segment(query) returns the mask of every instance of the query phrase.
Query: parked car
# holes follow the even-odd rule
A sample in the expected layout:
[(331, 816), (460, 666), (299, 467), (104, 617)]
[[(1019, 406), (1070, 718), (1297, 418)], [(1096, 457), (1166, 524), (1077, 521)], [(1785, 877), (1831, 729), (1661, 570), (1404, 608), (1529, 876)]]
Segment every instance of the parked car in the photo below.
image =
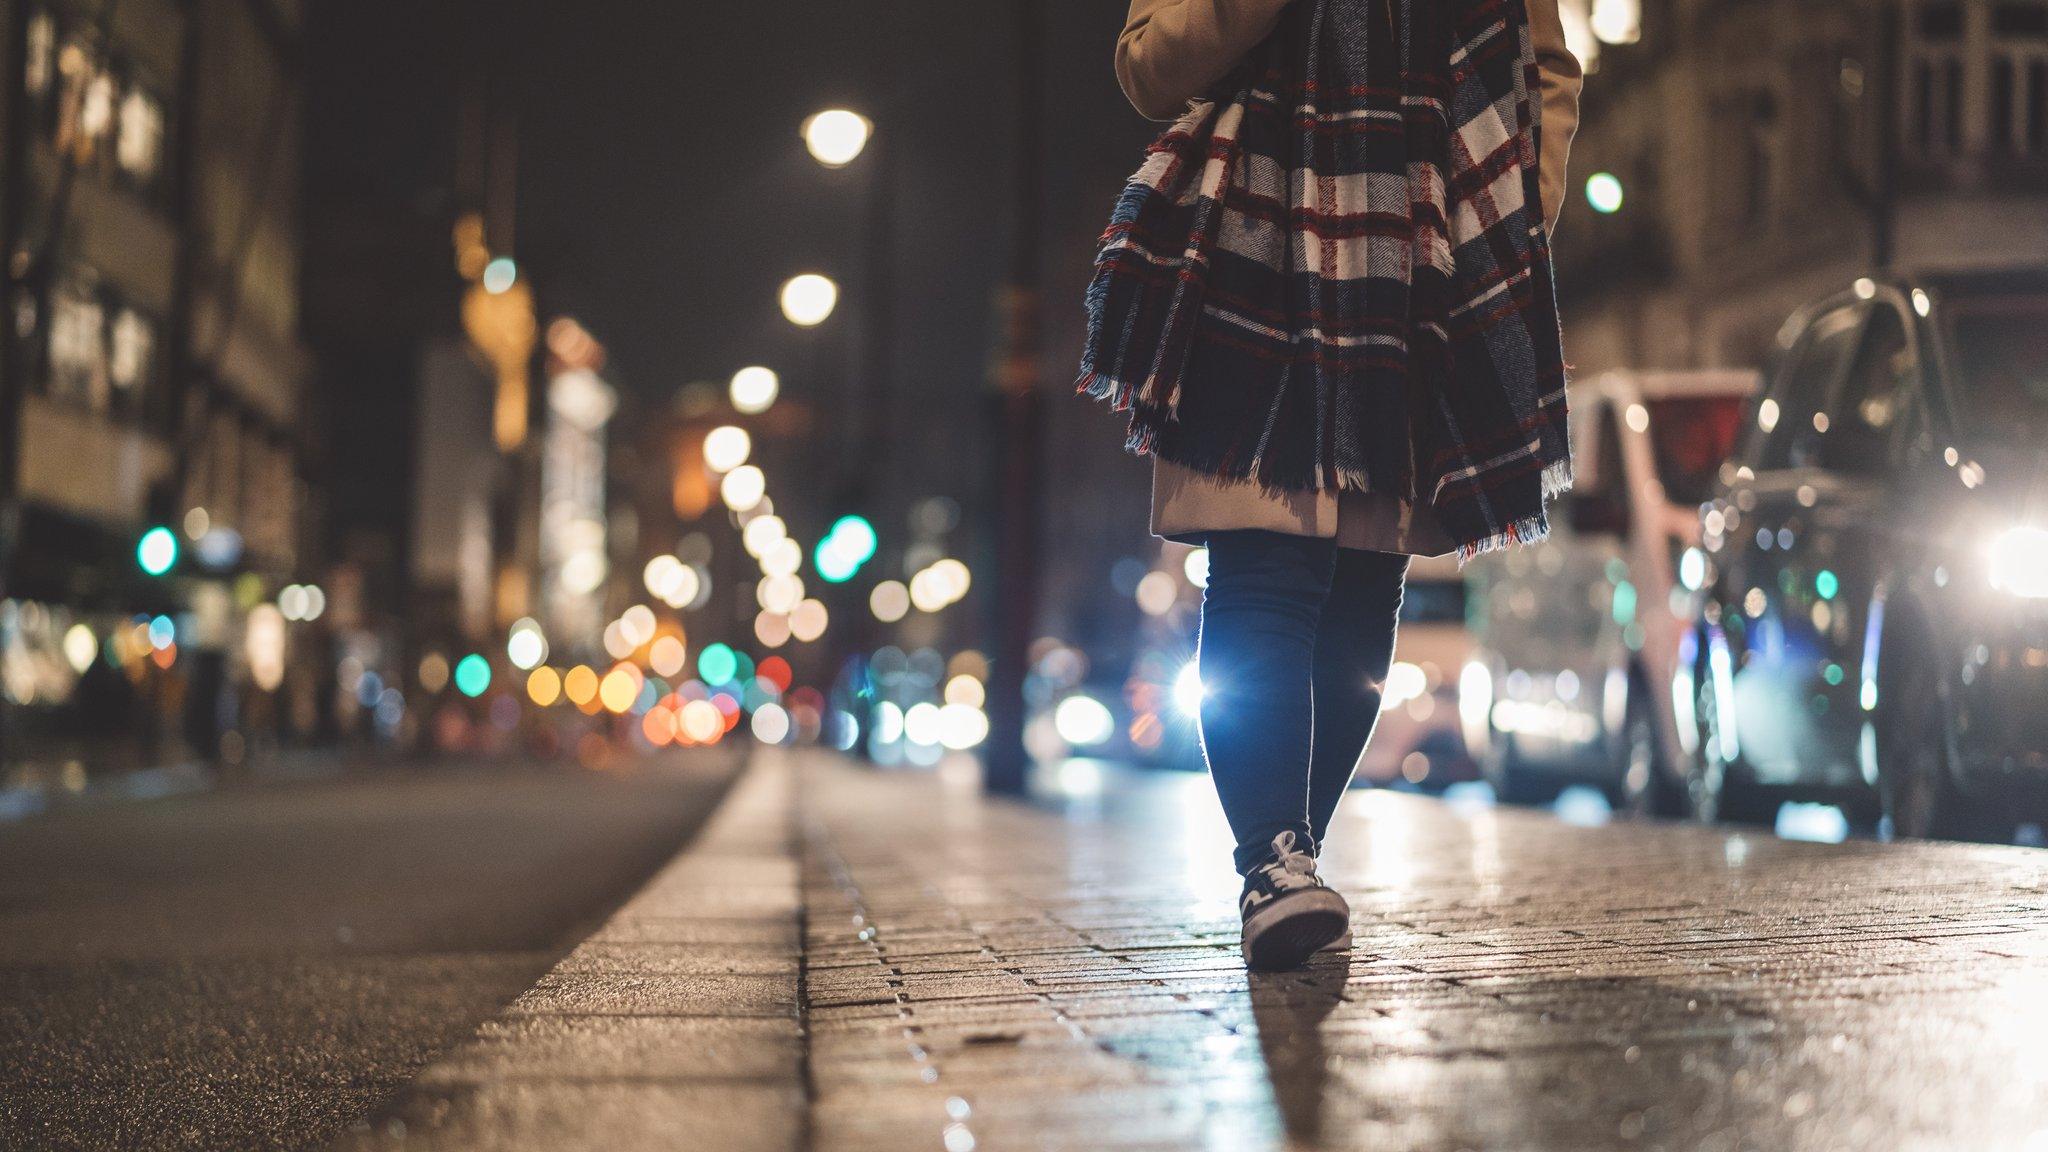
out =
[(1573, 386), (1570, 396), (1576, 477), (1544, 547), (1515, 551), (1470, 566), (1476, 600), (1471, 615), (1483, 650), (1460, 677), (1460, 709), (1467, 737), (1501, 799), (1514, 802), (1544, 801), (1566, 784), (1583, 783), (1602, 788), (1617, 806), (1644, 814), (1680, 814), (1686, 809), (1677, 765), (1678, 709), (1669, 690), (1688, 616), (1678, 580), (1682, 557), (1699, 544), (1700, 504), (1712, 496), (1719, 471), (1739, 436), (1743, 412), (1759, 382), (1756, 372), (1704, 372), (1609, 372)]
[(1477, 765), (1467, 750), (1460, 721), (1457, 692), (1460, 674), (1477, 649), (1467, 622), (1467, 583), (1453, 556), (1417, 559), (1409, 567), (1401, 608), (1395, 662), (1384, 685), (1381, 717), (1359, 765), (1358, 784), (1403, 785), (1435, 792), (1479, 777)]
[(1868, 279), (1797, 314), (1781, 332), (1782, 355), (1719, 491), (1703, 511), (1702, 550), (1692, 572), (1703, 589), (1675, 682), (1694, 809), (1705, 817), (1761, 817), (1784, 798), (1837, 801), (1855, 822), (1884, 813), (1898, 834), (2002, 837), (2048, 810), (2048, 271), (1892, 281)]

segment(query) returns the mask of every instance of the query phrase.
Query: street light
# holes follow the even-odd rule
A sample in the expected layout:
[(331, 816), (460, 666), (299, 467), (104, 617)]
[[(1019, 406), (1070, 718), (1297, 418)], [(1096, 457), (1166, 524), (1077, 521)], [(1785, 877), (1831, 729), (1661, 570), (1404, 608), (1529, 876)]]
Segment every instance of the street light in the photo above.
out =
[(806, 146), (813, 158), (826, 167), (837, 168), (848, 164), (860, 155), (872, 134), (873, 124), (865, 117), (846, 109), (827, 109), (804, 119), (801, 130)]
[(772, 370), (758, 365), (741, 368), (732, 378), (729, 389), (731, 402), (736, 410), (743, 414), (751, 415), (763, 412), (773, 405), (779, 394), (779, 376)]
[(836, 305), (839, 290), (835, 282), (826, 276), (814, 273), (805, 273), (794, 277), (784, 283), (780, 293), (780, 302), (783, 313), (790, 322), (801, 327), (813, 327), (821, 323), (831, 315)]

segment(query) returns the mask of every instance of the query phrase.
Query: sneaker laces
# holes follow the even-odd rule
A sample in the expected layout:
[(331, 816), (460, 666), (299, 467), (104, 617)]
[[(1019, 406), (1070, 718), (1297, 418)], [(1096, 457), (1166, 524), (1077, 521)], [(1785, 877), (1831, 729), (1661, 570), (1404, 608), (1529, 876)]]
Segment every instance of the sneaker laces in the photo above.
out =
[(1261, 868), (1275, 889), (1286, 890), (1320, 886), (1321, 882), (1316, 872), (1316, 861), (1313, 855), (1299, 848), (1296, 835), (1290, 830), (1279, 833), (1272, 842), (1275, 858)]

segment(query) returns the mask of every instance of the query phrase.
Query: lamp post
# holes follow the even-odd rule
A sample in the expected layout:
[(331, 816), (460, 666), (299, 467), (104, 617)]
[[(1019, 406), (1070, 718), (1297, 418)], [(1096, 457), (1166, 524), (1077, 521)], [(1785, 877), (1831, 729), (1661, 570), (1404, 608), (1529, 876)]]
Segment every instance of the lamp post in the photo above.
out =
[(1043, 16), (1041, 0), (1013, 0), (1017, 58), (1015, 81), (1018, 123), (1014, 139), (1010, 278), (997, 297), (1003, 343), (995, 366), (995, 415), (997, 522), (994, 650), (987, 696), (990, 729), (985, 758), (985, 788), (997, 794), (1018, 794), (1025, 790), (1029, 758), (1024, 743), (1025, 713), (1024, 686), (1038, 612), (1040, 521), (1042, 490), (1043, 395), (1040, 386), (1040, 231), (1043, 63), (1040, 51)]

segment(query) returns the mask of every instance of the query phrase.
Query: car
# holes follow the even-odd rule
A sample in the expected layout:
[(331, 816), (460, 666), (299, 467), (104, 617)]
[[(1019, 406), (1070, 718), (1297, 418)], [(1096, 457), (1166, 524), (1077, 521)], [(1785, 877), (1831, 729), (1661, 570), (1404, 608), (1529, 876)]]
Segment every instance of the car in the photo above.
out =
[(1467, 584), (1454, 556), (1417, 558), (1409, 566), (1400, 610), (1395, 661), (1383, 687), (1381, 716), (1359, 763), (1356, 785), (1413, 787), (1426, 792), (1441, 792), (1452, 785), (1477, 780), (1479, 771), (1465, 744), (1456, 695), (1461, 671), (1477, 649), (1467, 623)]
[(1475, 599), (1471, 615), (1482, 651), (1459, 675), (1459, 705), (1466, 737), (1500, 800), (1540, 803), (1572, 783), (1597, 787), (1620, 809), (1642, 815), (1682, 815), (1688, 810), (1680, 783), (1678, 707), (1669, 690), (1687, 619), (1678, 581), (1682, 558), (1699, 545), (1700, 504), (1710, 497), (1760, 377), (1746, 369), (1684, 372), (1610, 371), (1574, 384), (1569, 394), (1576, 475), (1545, 545), (1482, 559), (1469, 567)]
[(1693, 808), (1705, 818), (1764, 819), (1780, 799), (1816, 800), (1842, 806), (1852, 828), (1888, 822), (1895, 835), (2002, 839), (2048, 812), (2048, 370), (2048, 270), (1947, 277), (1868, 278), (1797, 313), (1781, 330), (1778, 366), (1748, 416), (1746, 434), (1703, 513), (1700, 553), (1688, 563), (1701, 589), (1674, 681)]

